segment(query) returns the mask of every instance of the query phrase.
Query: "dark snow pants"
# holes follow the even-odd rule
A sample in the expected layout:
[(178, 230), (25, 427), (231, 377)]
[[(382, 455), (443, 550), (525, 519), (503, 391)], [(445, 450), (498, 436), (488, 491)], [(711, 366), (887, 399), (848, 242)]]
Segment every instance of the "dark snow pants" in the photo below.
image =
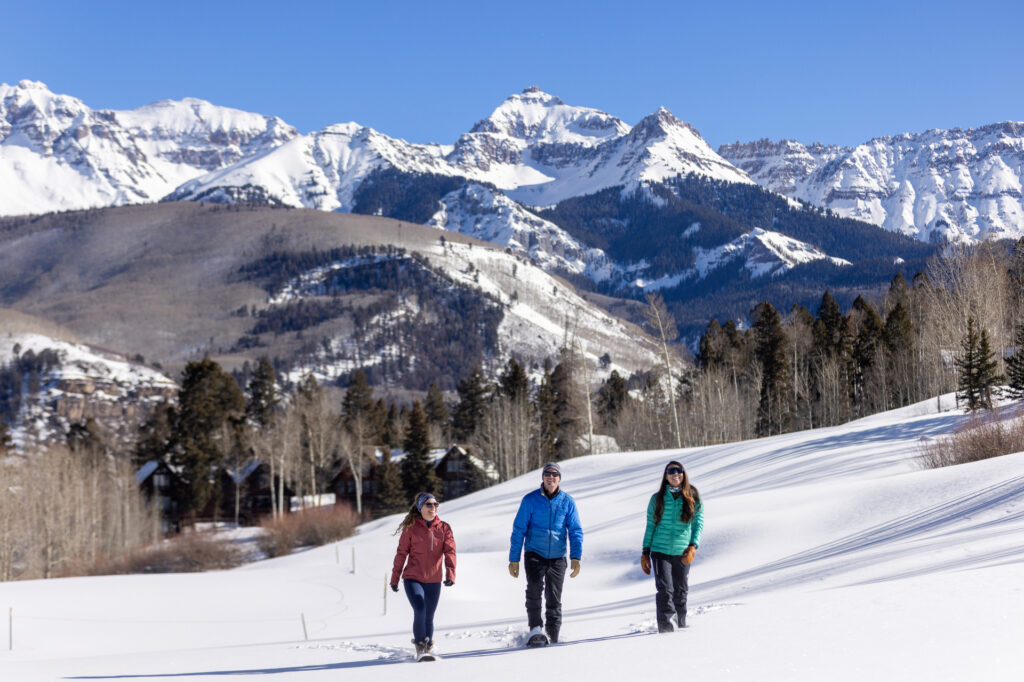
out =
[(403, 581), (406, 594), (414, 612), (413, 630), (414, 640), (418, 642), (432, 639), (434, 628), (433, 619), (439, 600), (441, 589), (441, 583), (422, 583), (416, 580), (404, 579)]
[(672, 625), (670, 619), (673, 614), (677, 614), (677, 623), (679, 627), (685, 626), (686, 618), (686, 605), (688, 589), (688, 579), (689, 565), (682, 562), (682, 557), (669, 555), (658, 552), (652, 552), (650, 556), (656, 587), (656, 611), (659, 631), (672, 630)]
[[(567, 563), (565, 557), (546, 559), (533, 552), (525, 552), (526, 596), (526, 607), (530, 629), (542, 626), (546, 623), (548, 628), (558, 629), (561, 623), (561, 595)], [(541, 619), (542, 605), (541, 596), (543, 592), (545, 607), (545, 621)]]

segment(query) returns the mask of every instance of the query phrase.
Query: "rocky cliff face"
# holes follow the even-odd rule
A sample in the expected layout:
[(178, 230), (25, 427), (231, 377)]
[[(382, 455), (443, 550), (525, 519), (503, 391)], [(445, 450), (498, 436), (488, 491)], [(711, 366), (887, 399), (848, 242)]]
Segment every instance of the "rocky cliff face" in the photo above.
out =
[(11, 422), (15, 443), (22, 447), (35, 443), (62, 442), (71, 424), (94, 419), (106, 436), (116, 441), (126, 441), (132, 437), (135, 428), (159, 403), (176, 399), (177, 387), (174, 381), (153, 369), (83, 345), (69, 343), (37, 334), (12, 334), (0, 338), (0, 369), (6, 380), (0, 383), (5, 393), (0, 401), (15, 413), (4, 416)]
[(861, 219), (924, 241), (972, 241), (989, 238), (1018, 238), (1024, 235), (1024, 203), (1021, 196), (1024, 179), (1024, 122), (1005, 122), (974, 129), (937, 130), (878, 138), (852, 148), (816, 144), (809, 147), (790, 140), (724, 145), (718, 153), (742, 169), (762, 186), (834, 211), (843, 216)]

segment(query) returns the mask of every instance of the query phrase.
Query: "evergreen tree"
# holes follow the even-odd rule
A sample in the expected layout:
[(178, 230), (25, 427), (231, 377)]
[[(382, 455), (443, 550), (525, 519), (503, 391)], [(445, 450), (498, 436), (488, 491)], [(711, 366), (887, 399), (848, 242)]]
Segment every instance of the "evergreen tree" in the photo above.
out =
[(988, 338), (987, 330), (982, 328), (979, 333), (975, 319), (971, 316), (968, 321), (968, 328), (961, 342), (961, 351), (955, 362), (958, 372), (958, 385), (957, 398), (966, 404), (966, 409), (972, 412), (982, 408), (991, 410), (993, 389), (1003, 378), (995, 372), (998, 366)]
[(147, 418), (139, 425), (135, 451), (133, 457), (134, 462), (138, 467), (150, 461), (169, 461), (170, 455), (175, 446), (175, 439), (174, 424), (176, 417), (176, 410), (165, 401), (155, 408)]
[(888, 293), (887, 298), (901, 303), (909, 292), (909, 286), (902, 274), (898, 273), (891, 280)]
[(526, 400), (529, 398), (529, 380), (524, 369), (514, 358), (510, 358), (507, 363), (504, 371), (499, 378), (499, 387), (500, 393), (513, 401)]
[(460, 398), (453, 415), (452, 425), (455, 439), (461, 442), (468, 440), (476, 430), (481, 421), (486, 407), (488, 390), (482, 370), (478, 365), (456, 386)]
[(614, 428), (618, 423), (619, 418), (626, 404), (628, 396), (627, 382), (619, 375), (617, 371), (613, 370), (606, 381), (602, 385), (598, 391), (597, 402), (597, 411), (602, 424), (608, 428)]
[(385, 515), (405, 511), (409, 505), (398, 466), (392, 460), (389, 452), (385, 452), (376, 476), (377, 492), (375, 503), (375, 510), (378, 514)]
[(791, 417), (790, 392), (790, 369), (787, 354), (787, 341), (778, 312), (769, 302), (763, 302), (752, 311), (757, 320), (752, 328), (755, 342), (755, 356), (762, 368), (762, 378), (756, 429), (758, 435), (765, 436), (784, 432), (788, 428)]
[(373, 391), (368, 382), (365, 372), (361, 369), (357, 369), (351, 375), (349, 385), (346, 390), (342, 402), (342, 415), (345, 425), (352, 431), (357, 425), (360, 420), (364, 429), (369, 430), (369, 424), (372, 420), (372, 411), (374, 407)]
[(824, 295), (812, 330), (816, 372), (814, 378), (817, 399), (820, 403), (822, 413), (821, 418), (824, 425), (840, 423), (849, 418), (849, 407), (854, 388), (854, 362), (852, 356), (852, 337), (849, 318), (843, 315), (835, 299), (826, 291)]
[(381, 430), (381, 442), (390, 448), (400, 446), (400, 440), (397, 431), (396, 423), (397, 417), (397, 410), (394, 404), (388, 406)]
[(837, 303), (830, 293), (826, 291), (820, 304), (815, 324), (813, 329), (815, 349), (819, 357), (828, 357), (841, 356), (847, 353), (849, 336), (848, 321), (843, 315)]
[(449, 412), (442, 392), (436, 382), (431, 382), (428, 388), (424, 406), (427, 422), (428, 424), (439, 426), (443, 428), (447, 426), (449, 416)]
[(553, 384), (550, 366), (545, 362), (543, 379), (534, 396), (534, 410), (537, 421), (537, 433), (534, 440), (537, 459), (541, 463), (557, 459), (556, 445), (558, 430), (556, 407), (558, 398)]
[(913, 342), (913, 324), (906, 308), (902, 302), (897, 302), (886, 316), (883, 332), (883, 339), (888, 352), (894, 352), (901, 348), (909, 348)]
[(1019, 400), (1024, 399), (1024, 324), (1018, 324), (1015, 331), (1014, 342), (1014, 350), (1011, 356), (1006, 359), (1007, 371), (1008, 392), (1009, 396), (1015, 400)]
[(172, 452), (172, 463), (179, 467), (185, 489), (183, 507), (194, 515), (205, 508), (219, 493), (214, 483), (216, 471), (223, 466), (237, 446), (238, 425), (244, 423), (245, 398), (233, 377), (223, 371), (217, 363), (209, 359), (188, 363), (184, 371), (179, 392), (178, 407), (174, 424), (174, 439), (179, 447)]
[(370, 422), (372, 431), (369, 437), (372, 442), (377, 443), (384, 443), (387, 428), (387, 423), (389, 415), (388, 411), (389, 407), (383, 398), (378, 398), (374, 404), (370, 412)]
[(266, 356), (262, 356), (259, 360), (255, 369), (252, 373), (247, 386), (248, 397), (246, 404), (246, 415), (251, 422), (261, 429), (267, 426), (272, 422), (274, 412), (281, 401), (276, 388), (276, 377), (274, 367)]
[(859, 295), (854, 302), (853, 309), (859, 320), (853, 344), (852, 357), (854, 363), (853, 384), (853, 397), (855, 404), (860, 405), (864, 403), (866, 399), (865, 393), (869, 375), (875, 366), (878, 358), (880, 348), (883, 346), (884, 324), (871, 305)]
[(401, 463), (401, 471), (406, 497), (410, 499), (419, 492), (426, 491), (436, 495), (440, 492), (440, 482), (434, 472), (433, 464), (429, 457), (429, 444), (426, 417), (425, 413), (419, 401), (415, 401), (411, 411), (403, 445), (406, 453)]
[(713, 318), (706, 327), (699, 340), (699, 348), (695, 358), (697, 365), (703, 370), (711, 369), (722, 365), (725, 361), (724, 334), (718, 320)]

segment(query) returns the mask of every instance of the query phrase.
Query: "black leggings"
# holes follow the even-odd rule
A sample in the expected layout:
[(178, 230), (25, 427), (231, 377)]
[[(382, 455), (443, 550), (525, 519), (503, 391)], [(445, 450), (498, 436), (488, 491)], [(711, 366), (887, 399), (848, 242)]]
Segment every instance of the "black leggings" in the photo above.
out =
[(685, 625), (689, 565), (682, 562), (682, 557), (677, 555), (669, 555), (658, 552), (652, 552), (650, 556), (656, 585), (656, 610), (659, 629), (667, 629), (671, 626), (670, 619), (673, 614), (677, 614), (677, 622), (680, 627)]

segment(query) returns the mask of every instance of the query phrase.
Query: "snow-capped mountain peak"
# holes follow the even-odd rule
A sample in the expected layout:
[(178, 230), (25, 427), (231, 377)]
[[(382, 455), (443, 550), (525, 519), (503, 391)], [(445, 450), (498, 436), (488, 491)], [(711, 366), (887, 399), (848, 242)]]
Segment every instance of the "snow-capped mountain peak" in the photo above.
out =
[(528, 144), (581, 144), (590, 147), (605, 140), (626, 134), (631, 128), (619, 119), (597, 109), (567, 105), (559, 98), (544, 92), (536, 87), (531, 87), (518, 94), (512, 95), (493, 111), (490, 117), (479, 122), (470, 130), (470, 135), (481, 133), (499, 134), (520, 140)]
[(42, 213), (51, 211), (157, 201), (185, 181), (245, 159), (250, 159), (296, 136), (297, 132), (278, 118), (221, 107), (196, 99), (157, 102), (131, 111), (92, 110), (79, 99), (53, 93), (41, 82), (22, 80), (17, 86), (0, 85), (0, 214)]

